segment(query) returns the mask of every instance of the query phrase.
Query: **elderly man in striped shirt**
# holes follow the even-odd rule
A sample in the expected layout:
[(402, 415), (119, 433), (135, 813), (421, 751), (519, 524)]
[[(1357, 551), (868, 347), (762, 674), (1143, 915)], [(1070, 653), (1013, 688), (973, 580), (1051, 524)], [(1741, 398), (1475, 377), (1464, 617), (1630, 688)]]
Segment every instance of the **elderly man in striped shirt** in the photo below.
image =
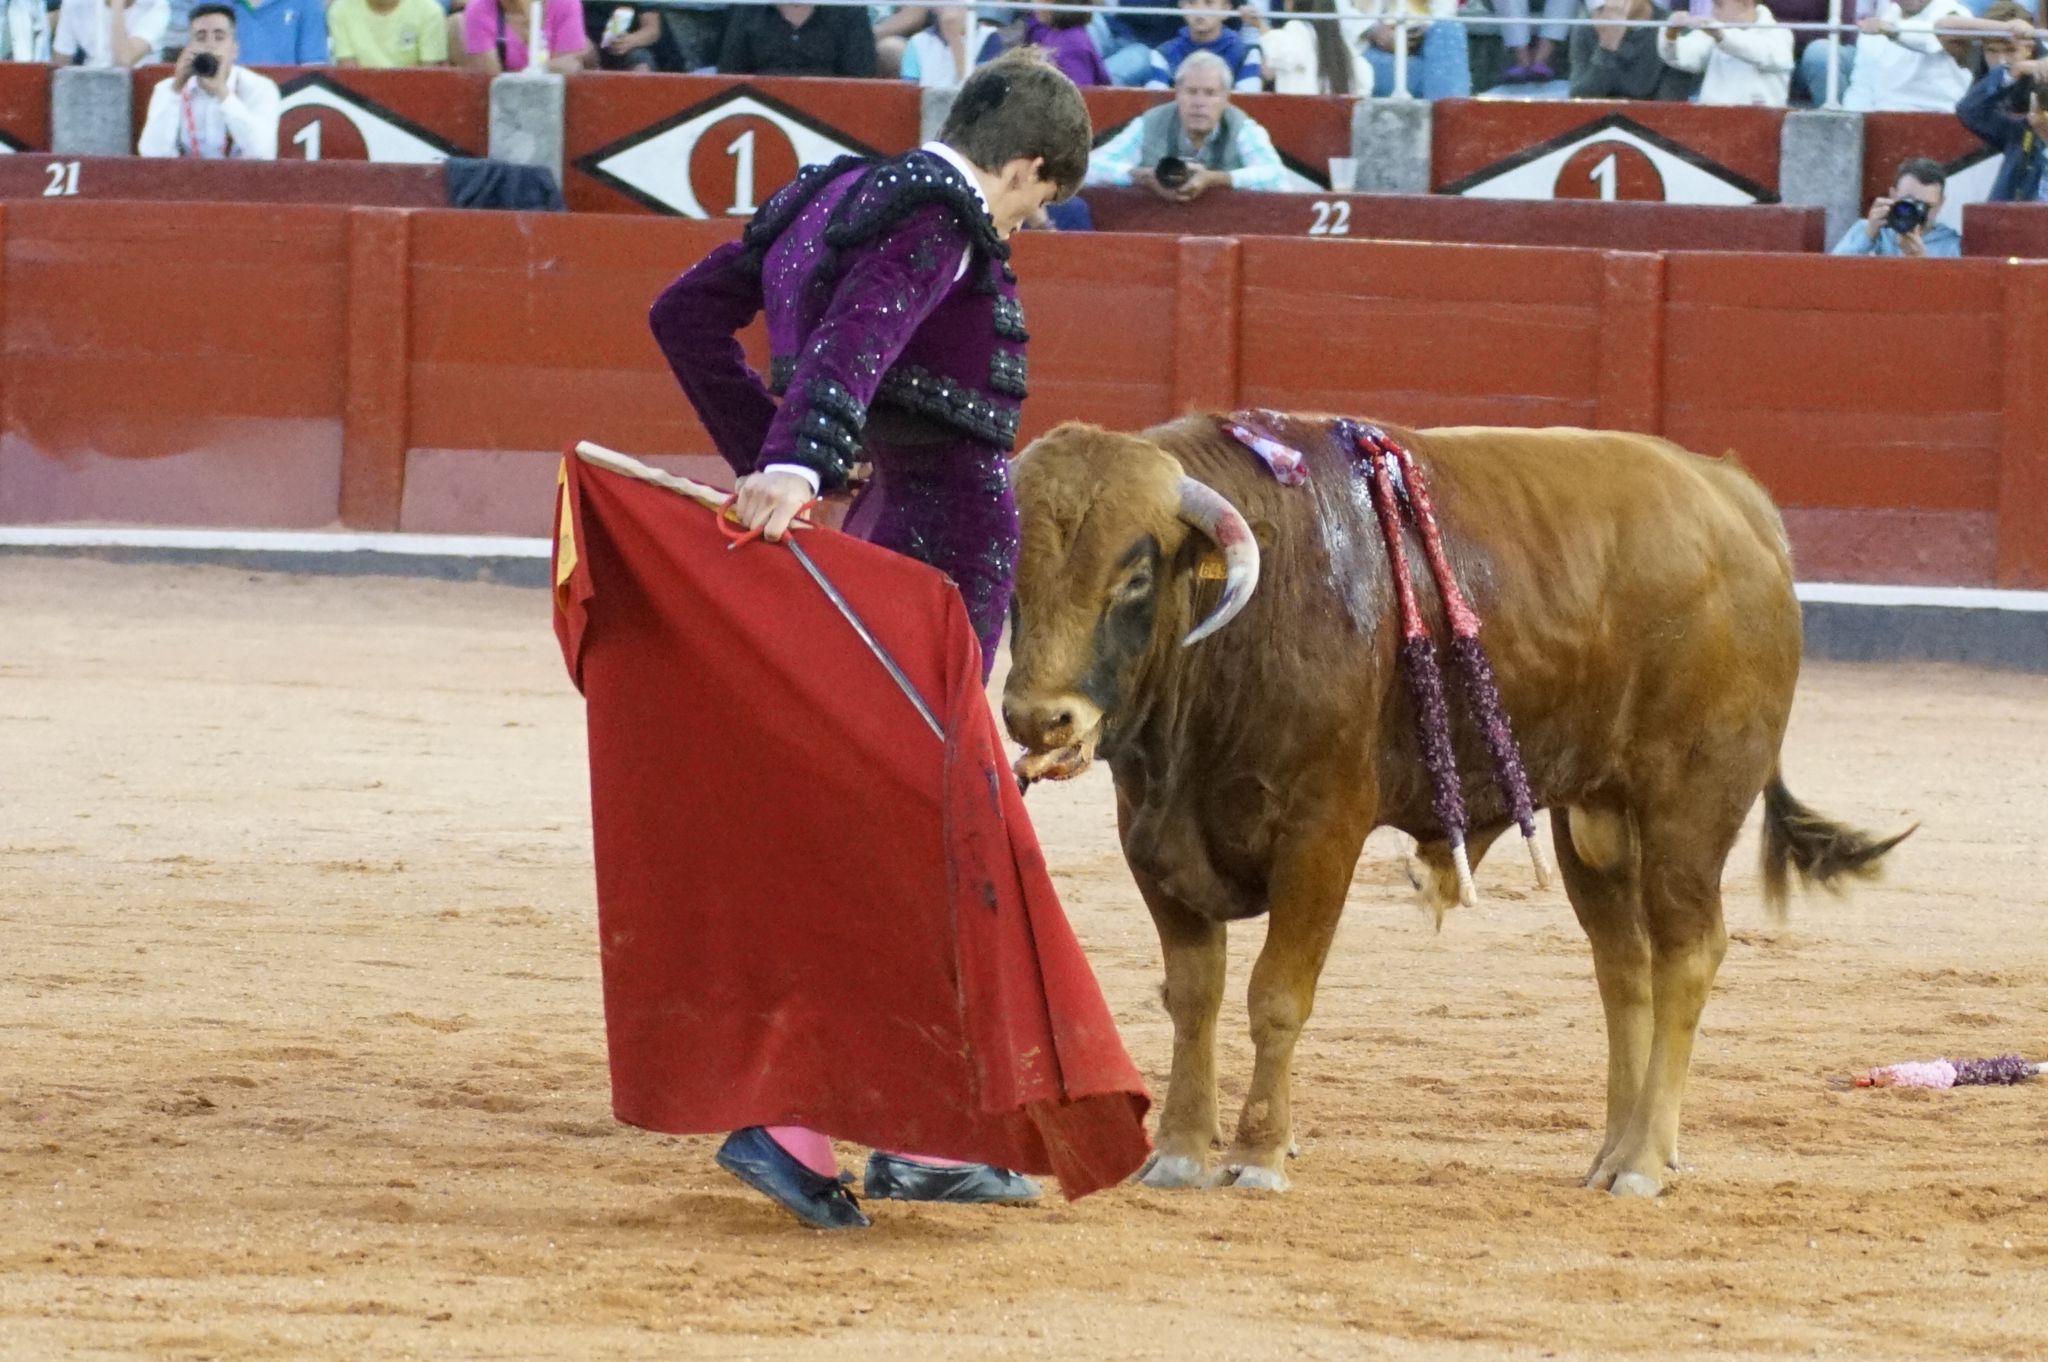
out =
[(1227, 64), (1213, 53), (1197, 50), (1183, 61), (1175, 77), (1174, 100), (1139, 116), (1091, 154), (1085, 183), (1092, 186), (1143, 185), (1169, 201), (1191, 202), (1212, 189), (1281, 190), (1289, 188), (1289, 175), (1266, 129), (1229, 103), (1232, 75)]

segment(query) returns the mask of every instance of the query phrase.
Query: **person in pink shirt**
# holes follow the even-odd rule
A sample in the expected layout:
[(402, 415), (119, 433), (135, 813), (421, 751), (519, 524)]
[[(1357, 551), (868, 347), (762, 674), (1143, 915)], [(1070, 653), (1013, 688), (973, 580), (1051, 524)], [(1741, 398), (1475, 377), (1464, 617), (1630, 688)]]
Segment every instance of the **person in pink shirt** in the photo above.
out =
[(581, 6), (577, 0), (471, 0), (461, 15), (466, 68), (494, 74), (524, 71), (528, 62), (528, 39), (532, 3), (543, 3), (542, 22), (548, 50), (547, 70), (567, 75), (582, 70), (588, 41)]

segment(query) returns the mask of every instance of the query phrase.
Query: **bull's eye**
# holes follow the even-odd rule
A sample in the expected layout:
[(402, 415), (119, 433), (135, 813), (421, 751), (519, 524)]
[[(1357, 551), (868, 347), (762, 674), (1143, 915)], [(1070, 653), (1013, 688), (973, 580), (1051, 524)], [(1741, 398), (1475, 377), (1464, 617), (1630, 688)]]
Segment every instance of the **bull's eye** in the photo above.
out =
[(1115, 593), (1118, 603), (1139, 601), (1151, 593), (1153, 585), (1153, 578), (1150, 570), (1140, 570), (1125, 580)]

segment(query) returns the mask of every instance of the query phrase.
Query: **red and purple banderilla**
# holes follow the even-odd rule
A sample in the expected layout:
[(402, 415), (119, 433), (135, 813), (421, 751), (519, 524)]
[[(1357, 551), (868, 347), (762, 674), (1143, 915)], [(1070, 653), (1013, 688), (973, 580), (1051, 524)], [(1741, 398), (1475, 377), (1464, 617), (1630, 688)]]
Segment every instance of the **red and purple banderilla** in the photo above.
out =
[[(1462, 904), (1477, 902), (1466, 844), (1468, 821), (1452, 740), (1448, 705), (1434, 638), (1418, 604), (1407, 552), (1404, 521), (1417, 532), (1451, 631), (1450, 652), (1462, 679), (1467, 702), (1491, 754), (1496, 783), (1524, 837), (1539, 885), (1548, 887), (1551, 875), (1536, 839), (1534, 808), (1524, 763), (1501, 702), (1497, 681), (1479, 636), (1482, 621), (1463, 594), (1449, 560), (1424, 473), (1412, 453), (1375, 426), (1339, 418), (1330, 429), (1369, 490), (1386, 549), (1403, 631), (1398, 657), (1417, 717), (1418, 740), (1432, 783), (1432, 807), (1451, 849)], [(1241, 415), (1222, 424), (1228, 433), (1259, 455), (1282, 483), (1299, 486), (1308, 476), (1302, 456)]]

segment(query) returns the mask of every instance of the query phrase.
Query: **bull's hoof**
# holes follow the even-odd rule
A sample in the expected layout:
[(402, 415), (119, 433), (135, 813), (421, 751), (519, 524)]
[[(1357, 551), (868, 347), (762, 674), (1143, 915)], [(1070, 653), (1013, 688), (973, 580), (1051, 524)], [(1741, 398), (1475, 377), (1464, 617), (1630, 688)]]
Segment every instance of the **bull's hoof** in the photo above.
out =
[(1245, 1165), (1228, 1170), (1230, 1187), (1242, 1190), (1257, 1191), (1279, 1194), (1289, 1190), (1290, 1182), (1282, 1170), (1258, 1165)]
[(1201, 1160), (1187, 1156), (1169, 1155), (1155, 1150), (1137, 1176), (1137, 1181), (1147, 1187), (1164, 1190), (1178, 1190), (1213, 1186), (1216, 1182)]
[(1656, 1179), (1640, 1173), (1622, 1173), (1615, 1177), (1609, 1189), (1610, 1193), (1617, 1197), (1636, 1197), (1653, 1199), (1661, 1192), (1661, 1185)]
[(1623, 1158), (1617, 1155), (1604, 1159), (1587, 1178), (1585, 1185), (1592, 1190), (1607, 1191), (1618, 1197), (1656, 1198), (1662, 1188), (1662, 1160), (1653, 1165), (1653, 1171), (1641, 1171), (1641, 1161)]

